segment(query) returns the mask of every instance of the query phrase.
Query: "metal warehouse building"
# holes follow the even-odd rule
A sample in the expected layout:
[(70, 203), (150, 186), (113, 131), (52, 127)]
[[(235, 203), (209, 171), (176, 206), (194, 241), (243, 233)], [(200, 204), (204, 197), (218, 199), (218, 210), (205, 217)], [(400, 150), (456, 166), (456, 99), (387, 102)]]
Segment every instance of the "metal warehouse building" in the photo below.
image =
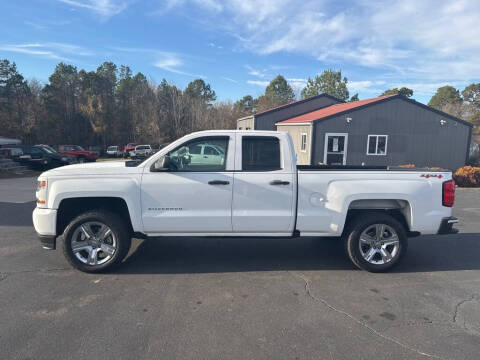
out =
[(333, 104), (341, 103), (341, 101), (327, 94), (320, 94), (320, 95), (278, 107), (253, 115), (238, 119), (237, 122), (237, 129), (242, 130), (276, 130), (276, 123), (280, 121), (286, 120), (299, 115), (326, 107)]
[(441, 167), (453, 170), (464, 165), (468, 158), (472, 127), (469, 123), (400, 95), (386, 96), (346, 103), (325, 95), (321, 95), (313, 98), (304, 100), (241, 119), (237, 120), (237, 128), (286, 131), (290, 133), (293, 139), (298, 158), (298, 164), (315, 165), (321, 164), (336, 165), (395, 165), (414, 164), (418, 167)]

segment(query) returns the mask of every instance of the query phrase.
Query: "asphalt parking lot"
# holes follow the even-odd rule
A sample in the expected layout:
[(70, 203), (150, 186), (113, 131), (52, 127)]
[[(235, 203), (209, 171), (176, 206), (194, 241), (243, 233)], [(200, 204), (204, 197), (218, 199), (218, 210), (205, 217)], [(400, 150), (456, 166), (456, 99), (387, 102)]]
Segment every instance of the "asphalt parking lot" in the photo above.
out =
[(411, 240), (408, 254), (393, 273), (373, 274), (354, 269), (337, 240), (312, 238), (280, 239), (186, 239), (170, 238), (146, 241), (135, 240), (132, 250), (122, 267), (113, 273), (98, 275), (85, 274), (70, 268), (60, 250), (44, 251), (37, 241), (31, 221), (34, 179), (0, 179), (0, 359), (166, 359), (175, 358), (198, 359), (415, 359), (479, 359), (480, 348), (480, 189), (458, 189), (454, 214), (461, 219), (461, 234), (445, 236), (424, 236)]

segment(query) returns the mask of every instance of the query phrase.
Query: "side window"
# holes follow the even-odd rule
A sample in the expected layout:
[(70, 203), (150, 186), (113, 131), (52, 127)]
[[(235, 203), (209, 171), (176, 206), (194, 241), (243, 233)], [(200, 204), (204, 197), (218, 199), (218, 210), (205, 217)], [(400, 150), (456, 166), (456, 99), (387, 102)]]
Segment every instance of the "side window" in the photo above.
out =
[(244, 136), (242, 138), (242, 171), (272, 171), (281, 169), (280, 154), (280, 146), (279, 139), (275, 137)]
[[(170, 171), (175, 172), (217, 172), (225, 170), (226, 164), (228, 145), (229, 137), (217, 136), (215, 137), (207, 137), (196, 139), (181, 145), (167, 154), (170, 158)], [(191, 156), (193, 155), (200, 154), (202, 146), (204, 147), (204, 155), (207, 154), (207, 148), (211, 148), (214, 152), (216, 147), (222, 151), (216, 151), (214, 155), (207, 158), (200, 156)]]
[(202, 146), (198, 144), (190, 146), (189, 150), (190, 154), (201, 154), (201, 152)]
[(204, 149), (204, 155), (219, 155), (218, 151), (214, 148), (210, 146), (206, 146)]
[(367, 155), (386, 155), (387, 153), (387, 146), (388, 136), (386, 135), (368, 135), (367, 151)]
[(307, 144), (307, 135), (306, 133), (302, 133), (301, 136), (301, 150), (302, 152), (306, 152)]

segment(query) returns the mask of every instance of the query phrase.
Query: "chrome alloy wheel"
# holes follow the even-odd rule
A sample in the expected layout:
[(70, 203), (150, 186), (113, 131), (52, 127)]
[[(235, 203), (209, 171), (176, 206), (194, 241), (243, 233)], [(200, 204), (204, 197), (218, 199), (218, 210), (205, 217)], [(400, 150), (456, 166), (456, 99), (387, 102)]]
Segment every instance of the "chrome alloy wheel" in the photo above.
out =
[(117, 249), (117, 240), (111, 229), (106, 225), (100, 222), (93, 221), (89, 221), (78, 226), (73, 233), (71, 240), (71, 246), (73, 254), (83, 263), (89, 265), (100, 265), (109, 261), (115, 253)]
[(387, 264), (395, 258), (399, 252), (400, 248), (400, 241), (397, 233), (391, 226), (384, 224), (373, 224), (366, 228), (361, 234), (359, 244), (360, 252), (363, 258), (368, 262), (372, 264), (379, 265)]

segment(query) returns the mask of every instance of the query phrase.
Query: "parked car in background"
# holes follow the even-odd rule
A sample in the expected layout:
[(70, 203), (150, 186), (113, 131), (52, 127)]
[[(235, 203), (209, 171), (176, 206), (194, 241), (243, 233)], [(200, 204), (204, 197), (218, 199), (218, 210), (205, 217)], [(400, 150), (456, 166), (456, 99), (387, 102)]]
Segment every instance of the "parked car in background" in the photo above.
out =
[(81, 163), (85, 162), (89, 162), (91, 161), (93, 162), (97, 160), (99, 156), (98, 152), (85, 150), (80, 146), (76, 145), (59, 145), (58, 148), (58, 152), (61, 154), (71, 155), (71, 156), (75, 157), (77, 161)]
[(127, 143), (129, 144), (125, 145), (123, 153), (124, 158), (128, 158), (126, 157), (130, 156), (130, 152), (134, 151), (137, 144), (135, 143)]
[(23, 150), (20, 148), (13, 147), (11, 148), (7, 147), (5, 148), (0, 148), (0, 157), (10, 159), (14, 161), (19, 161), (19, 158), (22, 154), (23, 156)]
[(122, 156), (122, 152), (119, 146), (108, 146), (106, 150), (106, 155), (109, 157), (118, 157)]
[(61, 154), (56, 151), (51, 147), (47, 145), (36, 145), (32, 146), (23, 146), (21, 149), (23, 154), (19, 156), (19, 162), (30, 167), (34, 169), (43, 169), (41, 170), (50, 169), (71, 164), (76, 162), (75, 158), (69, 155), (65, 154)]
[(133, 159), (137, 159), (146, 158), (153, 154), (153, 151), (150, 145), (138, 145), (134, 148), (136, 149), (132, 152), (131, 151), (130, 157)]

